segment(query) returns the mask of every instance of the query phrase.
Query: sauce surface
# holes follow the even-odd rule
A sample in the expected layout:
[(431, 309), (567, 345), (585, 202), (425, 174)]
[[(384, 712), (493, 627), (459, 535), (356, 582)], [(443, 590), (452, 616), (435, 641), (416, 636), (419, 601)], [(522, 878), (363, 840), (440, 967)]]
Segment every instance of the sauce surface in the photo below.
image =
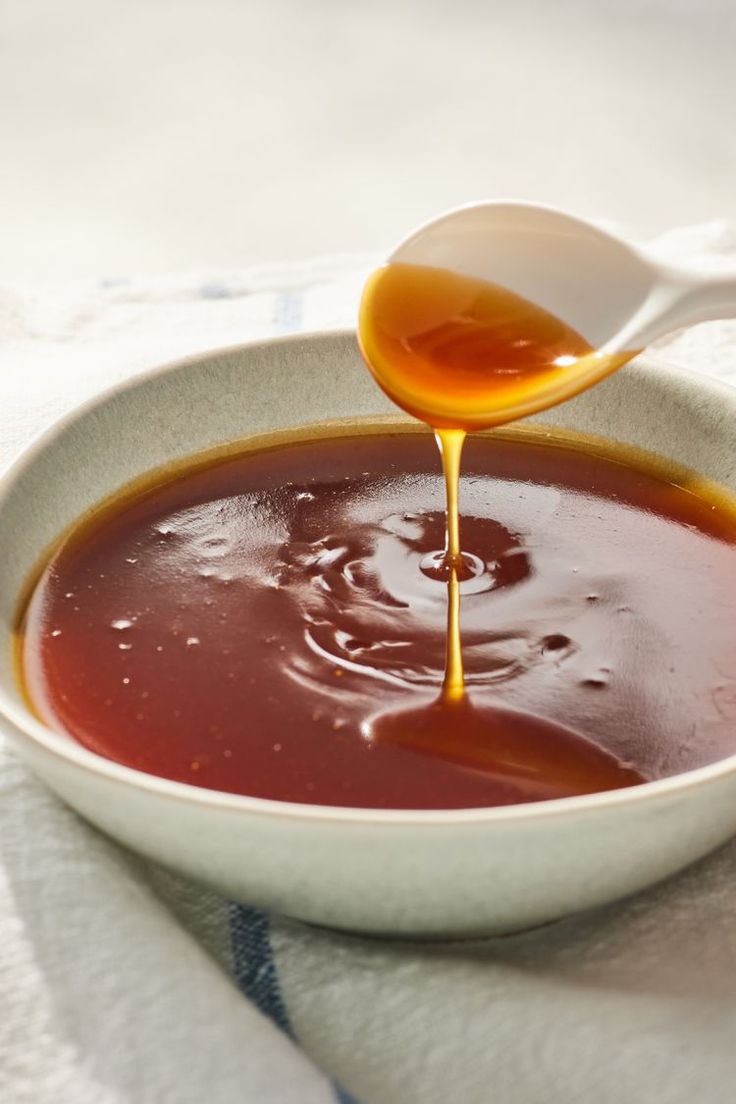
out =
[(431, 434), (378, 430), (364, 435), (316, 437), (242, 454), (187, 472), (81, 526), (52, 558), (31, 598), (20, 640), (25, 687), (40, 718), (103, 755), (151, 773), (215, 789), (284, 800), (370, 807), (443, 808), (507, 804), (623, 786), (702, 765), (736, 752), (736, 521), (730, 512), (653, 474), (573, 446), (519, 433), (467, 439), (461, 483), (464, 552), (470, 565), (457, 586), (462, 600), (465, 695), (454, 703), (438, 698), (445, 672), (446, 584), (425, 567), (445, 542), (444, 487)]

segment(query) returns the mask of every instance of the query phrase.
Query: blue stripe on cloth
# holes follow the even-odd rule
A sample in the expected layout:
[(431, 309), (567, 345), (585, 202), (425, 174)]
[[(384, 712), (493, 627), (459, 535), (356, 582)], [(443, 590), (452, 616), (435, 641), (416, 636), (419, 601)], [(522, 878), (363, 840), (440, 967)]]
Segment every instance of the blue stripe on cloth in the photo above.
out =
[(270, 941), (269, 916), (261, 910), (233, 903), (230, 908), (230, 931), (235, 977), (242, 992), (268, 1017), (287, 1034), (293, 1035), (285, 1005), (281, 993)]
[(336, 1083), (333, 1083), (336, 1097), (338, 1104), (359, 1104), (355, 1097), (354, 1097)]
[[(233, 903), (230, 907), (230, 932), (235, 976), (240, 989), (257, 1007), (291, 1038), (295, 1038), (281, 992), (270, 939), (270, 923), (268, 914), (260, 910)], [(303, 295), (300, 290), (283, 290), (277, 299), (274, 318), (276, 331), (281, 335), (299, 331), (303, 318)], [(358, 1104), (355, 1098), (334, 1081), (333, 1087), (338, 1104)]]
[(280, 293), (276, 302), (274, 320), (276, 329), (279, 334), (285, 335), (297, 332), (301, 326), (303, 318), (303, 292), (297, 289), (285, 290)]
[[(237, 904), (231, 904), (229, 913), (231, 942), (234, 972), (239, 987), (246, 997), (291, 1038), (295, 1038), (281, 992), (270, 937), (270, 922), (268, 914), (258, 909)], [(338, 1104), (358, 1104), (357, 1100), (334, 1081), (333, 1087)]]

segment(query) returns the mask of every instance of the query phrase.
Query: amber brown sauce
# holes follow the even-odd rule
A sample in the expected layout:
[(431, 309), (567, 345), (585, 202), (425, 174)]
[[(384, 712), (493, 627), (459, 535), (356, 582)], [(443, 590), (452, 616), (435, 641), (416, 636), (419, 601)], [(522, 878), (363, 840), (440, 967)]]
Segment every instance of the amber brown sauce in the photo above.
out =
[(655, 473), (575, 446), (517, 433), (468, 437), (461, 486), (466, 578), (457, 581), (463, 612), (464, 695), (454, 700), (440, 693), (445, 676), (446, 582), (425, 569), (445, 540), (445, 494), (431, 435), (380, 430), (360, 436), (316, 437), (224, 459), (177, 477), (81, 526), (52, 558), (32, 596), (20, 638), (26, 689), (41, 719), (104, 756), (154, 774), (230, 792), (333, 805), (418, 808), (490, 806), (610, 789), (702, 765), (736, 752), (736, 568), (736, 520), (716, 499), (673, 485)]

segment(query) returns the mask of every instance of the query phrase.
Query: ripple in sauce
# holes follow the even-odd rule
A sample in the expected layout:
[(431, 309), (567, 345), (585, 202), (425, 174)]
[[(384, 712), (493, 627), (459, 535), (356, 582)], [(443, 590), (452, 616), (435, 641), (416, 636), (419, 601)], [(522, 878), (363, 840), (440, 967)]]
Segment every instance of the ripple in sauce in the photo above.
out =
[(445, 543), (444, 488), (431, 435), (376, 427), (356, 435), (310, 436), (183, 470), (140, 497), (120, 501), (77, 529), (52, 558), (33, 594), (18, 638), (25, 688), (39, 717), (99, 754), (156, 775), (229, 792), (300, 802), (370, 807), (443, 808), (502, 805), (621, 787), (705, 764), (736, 752), (736, 519), (717, 499), (671, 484), (658, 473), (568, 442), (519, 431), (467, 438), (461, 487), (465, 565), (461, 582), (465, 696), (442, 704), (447, 593), (430, 560)]

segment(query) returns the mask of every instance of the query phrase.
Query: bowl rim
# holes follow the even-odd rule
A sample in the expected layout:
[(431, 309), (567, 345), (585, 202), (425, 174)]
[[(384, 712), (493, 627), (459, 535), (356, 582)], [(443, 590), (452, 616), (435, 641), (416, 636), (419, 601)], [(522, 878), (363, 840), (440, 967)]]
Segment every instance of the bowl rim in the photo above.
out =
[[(562, 815), (594, 813), (599, 810), (651, 802), (696, 789), (736, 773), (736, 754), (701, 767), (624, 789), (505, 806), (432, 809), (373, 808), (290, 802), (224, 792), (170, 779), (128, 767), (84, 747), (68, 735), (48, 727), (0, 687), (0, 723), (6, 722), (26, 741), (65, 764), (112, 783), (166, 799), (216, 811), (290, 820), (378, 826), (422, 827), (534, 821)], [(90, 396), (37, 433), (0, 474), (0, 504), (22, 474), (32, 466), (47, 447), (84, 416), (126, 392), (162, 376), (207, 361), (266, 347), (272, 348), (303, 344), (353, 341), (358, 348), (354, 329), (337, 328), (258, 339), (212, 348), (139, 371)], [(689, 389), (693, 387), (719, 395), (736, 410), (736, 389), (723, 381), (668, 364), (666, 358), (646, 353), (635, 360), (629, 370), (666, 377)]]

